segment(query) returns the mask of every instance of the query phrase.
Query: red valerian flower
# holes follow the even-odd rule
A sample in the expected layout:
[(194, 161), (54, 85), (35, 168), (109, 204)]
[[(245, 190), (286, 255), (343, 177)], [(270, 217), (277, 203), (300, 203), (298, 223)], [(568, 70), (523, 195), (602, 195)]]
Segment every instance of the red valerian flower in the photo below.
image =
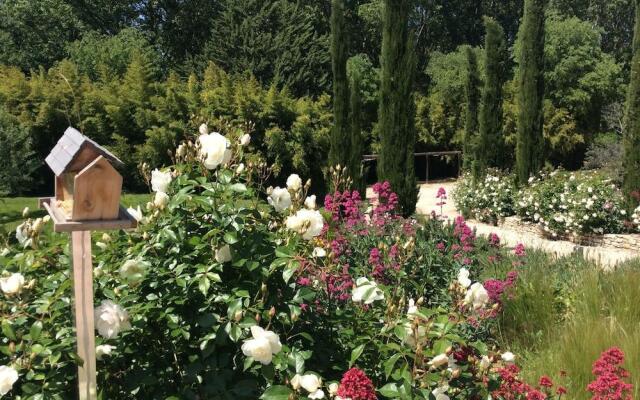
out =
[(343, 398), (348, 398), (352, 400), (377, 400), (375, 392), (375, 388), (370, 378), (368, 378), (364, 372), (357, 368), (352, 368), (344, 374), (339, 386), (337, 393), (337, 395)]
[(613, 347), (603, 352), (598, 360), (595, 361), (592, 368), (592, 372), (597, 378), (587, 386), (587, 390), (593, 394), (592, 400), (632, 400), (631, 392), (634, 386), (625, 382), (624, 379), (629, 377), (629, 372), (620, 366), (624, 363), (624, 354), (618, 347)]

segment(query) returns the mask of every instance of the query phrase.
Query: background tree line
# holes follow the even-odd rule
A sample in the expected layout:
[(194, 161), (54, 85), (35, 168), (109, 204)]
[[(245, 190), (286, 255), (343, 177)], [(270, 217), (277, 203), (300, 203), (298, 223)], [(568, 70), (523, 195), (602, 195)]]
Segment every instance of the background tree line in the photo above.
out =
[[(78, 125), (97, 140), (115, 147), (128, 163), (127, 171), (142, 161), (157, 164), (167, 160), (167, 150), (198, 122), (193, 119), (220, 117), (253, 121), (256, 125), (256, 145), (284, 171), (325, 165), (331, 126), (332, 67), (331, 62), (331, 0), (114, 0), (20, 0), (0, 3), (0, 64), (4, 64), (0, 85), (0, 143), (13, 143), (2, 149), (20, 169), (22, 175), (0, 190), (16, 194), (32, 188), (36, 193), (48, 189), (40, 162), (68, 123)], [(551, 162), (579, 168), (590, 145), (615, 140), (621, 133), (620, 124), (630, 63), (633, 28), (633, 0), (552, 0), (546, 15), (544, 129)], [(415, 0), (408, 15), (410, 30), (415, 37), (415, 124), (419, 150), (461, 148), (468, 106), (465, 89), (468, 53), (476, 53), (480, 86), (484, 75), (483, 47), (485, 35), (483, 16), (492, 16), (504, 31), (507, 53), (504, 68), (503, 112), (506, 146), (514, 146), (518, 108), (515, 100), (516, 40), (524, 1)], [(383, 0), (349, 0), (345, 2), (345, 25), (348, 30), (347, 73), (350, 80), (357, 74), (360, 99), (361, 126), (366, 152), (379, 150), (378, 117), (383, 11)], [(215, 89), (204, 90), (214, 68), (226, 80)], [(306, 159), (316, 155), (318, 164)]]

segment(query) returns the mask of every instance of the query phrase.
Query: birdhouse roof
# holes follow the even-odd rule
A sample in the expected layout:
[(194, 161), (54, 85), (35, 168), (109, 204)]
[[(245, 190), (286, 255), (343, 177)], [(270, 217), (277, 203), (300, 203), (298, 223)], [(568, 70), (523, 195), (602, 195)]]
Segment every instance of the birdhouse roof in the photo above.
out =
[(90, 148), (107, 159), (112, 164), (116, 166), (122, 166), (123, 162), (105, 148), (101, 146), (72, 127), (68, 127), (55, 146), (45, 160), (56, 176), (59, 176), (67, 171), (79, 154), (86, 148)]

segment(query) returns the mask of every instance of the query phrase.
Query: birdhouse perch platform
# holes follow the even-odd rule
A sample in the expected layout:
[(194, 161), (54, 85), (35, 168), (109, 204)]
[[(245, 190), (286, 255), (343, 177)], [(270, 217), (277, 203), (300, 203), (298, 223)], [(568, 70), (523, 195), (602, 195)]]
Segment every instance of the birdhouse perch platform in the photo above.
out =
[(114, 230), (123, 229), (133, 229), (137, 227), (137, 221), (120, 205), (118, 218), (111, 220), (92, 220), (76, 221), (68, 220), (64, 212), (57, 207), (55, 198), (50, 197), (48, 198), (40, 198), (39, 201), (40, 208), (44, 208), (50, 216), (54, 225), (54, 232), (94, 231)]

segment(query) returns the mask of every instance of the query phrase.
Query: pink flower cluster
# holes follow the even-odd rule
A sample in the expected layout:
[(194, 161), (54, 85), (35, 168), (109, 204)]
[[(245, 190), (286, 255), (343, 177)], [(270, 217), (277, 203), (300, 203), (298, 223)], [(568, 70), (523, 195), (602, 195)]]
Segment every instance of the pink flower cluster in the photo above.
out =
[(390, 283), (390, 278), (387, 273), (390, 268), (395, 271), (399, 270), (399, 265), (396, 261), (398, 254), (398, 245), (395, 244), (390, 247), (387, 255), (388, 259), (388, 265), (385, 261), (382, 252), (377, 247), (372, 249), (371, 249), (368, 261), (373, 268), (372, 276), (374, 277), (376, 281), (386, 284)]
[(345, 372), (338, 388), (337, 395), (342, 398), (354, 400), (377, 400), (375, 392), (375, 388), (370, 378), (361, 370), (357, 368), (352, 368), (346, 372)]
[(483, 285), (487, 291), (491, 302), (498, 304), (502, 304), (502, 296), (509, 288), (514, 287), (518, 277), (517, 271), (509, 271), (505, 280), (493, 279), (486, 280)]
[(326, 283), (327, 291), (330, 298), (340, 301), (347, 301), (351, 296), (351, 291), (354, 285), (353, 279), (348, 272), (348, 268), (345, 267), (342, 273), (336, 275), (323, 273), (321, 277), (322, 281)]
[(392, 217), (392, 218), (396, 217), (394, 213), (398, 205), (398, 195), (391, 190), (390, 182), (386, 181), (381, 183), (379, 182), (373, 185), (372, 189), (377, 196), (377, 200), (372, 212), (372, 222), (377, 226), (383, 226), (385, 223), (387, 218)]
[(592, 393), (592, 400), (632, 400), (631, 392), (634, 386), (625, 382), (624, 379), (630, 376), (628, 371), (621, 367), (624, 362), (624, 354), (618, 347), (613, 347), (603, 352), (598, 360), (595, 361), (592, 367), (592, 372), (597, 378), (587, 386), (587, 390)]
[(347, 227), (350, 228), (364, 221), (364, 216), (361, 211), (362, 200), (358, 191), (349, 191), (347, 190), (343, 192), (335, 192), (333, 195), (327, 194), (324, 201), (325, 209), (331, 213), (331, 217), (334, 222), (344, 221)]
[[(539, 388), (536, 388), (526, 383), (519, 377), (520, 369), (514, 364), (510, 364), (498, 370), (501, 381), (500, 388), (492, 393), (493, 398), (508, 400), (519, 400), (523, 399), (530, 400), (543, 400), (548, 398), (552, 393), (554, 384), (548, 376), (541, 377), (539, 381)], [(566, 389), (559, 385), (555, 393), (560, 396), (566, 393)]]
[(522, 257), (526, 256), (525, 246), (521, 243), (518, 243), (514, 249), (514, 254), (518, 257)]
[(450, 249), (455, 252), (454, 257), (455, 260), (461, 260), (463, 265), (470, 265), (474, 262), (468, 255), (473, 252), (475, 248), (474, 246), (476, 238), (475, 233), (466, 223), (462, 216), (458, 216), (454, 222), (454, 235), (458, 240), (460, 244), (453, 244)]

